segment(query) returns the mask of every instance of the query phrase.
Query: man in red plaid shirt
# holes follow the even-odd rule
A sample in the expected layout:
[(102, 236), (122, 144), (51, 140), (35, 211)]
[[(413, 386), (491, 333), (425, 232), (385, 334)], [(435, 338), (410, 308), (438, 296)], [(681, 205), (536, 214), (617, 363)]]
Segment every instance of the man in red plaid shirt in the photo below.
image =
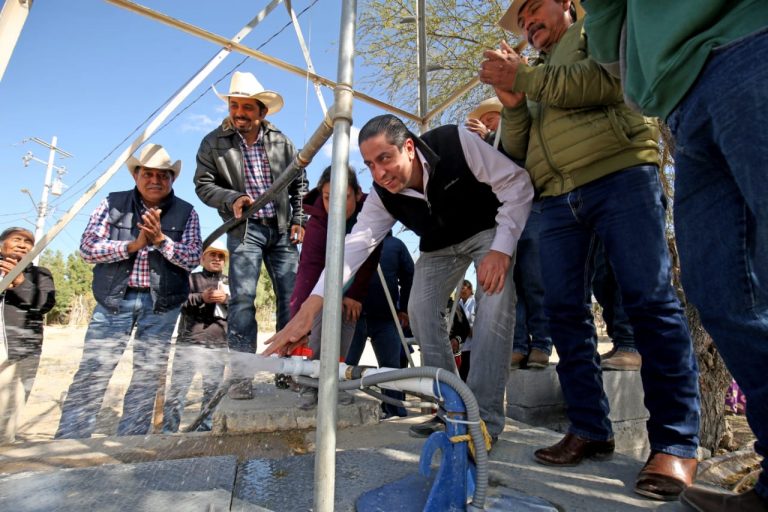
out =
[(83, 357), (63, 406), (56, 438), (85, 438), (91, 435), (110, 378), (135, 328), (133, 351), (133, 375), (124, 399), (123, 413), (117, 435), (143, 435), (149, 432), (157, 386), (166, 370), (171, 337), (180, 309), (189, 292), (189, 274), (199, 263), (202, 244), (198, 216), (192, 205), (174, 196), (172, 185), (181, 171), (181, 161), (172, 162), (162, 145), (148, 144), (137, 158), (130, 157), (126, 164), (137, 184), (133, 190), (111, 193), (93, 212), (81, 240), (80, 251), (85, 261), (94, 264), (93, 294), (98, 302), (85, 337)]

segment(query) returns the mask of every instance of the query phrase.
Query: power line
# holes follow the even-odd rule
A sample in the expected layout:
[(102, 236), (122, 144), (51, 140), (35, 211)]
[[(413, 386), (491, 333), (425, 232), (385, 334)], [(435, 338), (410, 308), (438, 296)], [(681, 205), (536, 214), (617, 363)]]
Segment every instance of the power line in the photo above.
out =
[[(75, 191), (75, 187), (79, 184), (94, 171), (136, 133), (164, 107), (177, 94), (175, 93), (160, 105), (151, 113), (135, 128), (116, 145), (100, 160), (83, 175), (72, 184), (52, 205), (59, 204), (62, 200), (70, 198), (67, 194), (73, 194), (76, 196), (90, 187), (95, 181), (95, 180)], [(168, 120), (155, 132), (155, 136), (208, 93), (211, 88), (207, 88), (200, 95), (180, 110), (172, 117)], [(256, 50), (260, 50), (281, 34), (284, 30), (292, 25), (291, 20), (256, 48)], [(224, 80), (247, 61), (250, 57), (246, 56), (231, 69), (212, 84), (217, 85)], [(314, 0), (296, 16), (300, 17), (316, 4), (318, 0)]]

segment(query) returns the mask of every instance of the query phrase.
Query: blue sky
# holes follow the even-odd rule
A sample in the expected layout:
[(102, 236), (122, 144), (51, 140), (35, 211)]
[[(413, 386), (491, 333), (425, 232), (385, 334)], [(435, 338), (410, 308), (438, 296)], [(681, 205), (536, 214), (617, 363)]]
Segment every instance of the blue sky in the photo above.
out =
[[(57, 159), (56, 164), (68, 168), (63, 182), (70, 187), (59, 197), (51, 197), (52, 212), (46, 224), (47, 232), (136, 136), (131, 133), (182, 86), (220, 49), (214, 44), (99, 0), (36, 0), (0, 85), (0, 165), (6, 187), (0, 212), (0, 229), (17, 224), (33, 229), (36, 213), (29, 197), (19, 191), (26, 187), (39, 202), (46, 166), (35, 162), (24, 168), (22, 156), (29, 151), (42, 160), (48, 159), (48, 149), (24, 140), (34, 136), (49, 141), (56, 134), (59, 146), (75, 158)], [(215, 82), (219, 91), (228, 91), (231, 70), (253, 72), (266, 88), (283, 94), (286, 106), (270, 119), (300, 147), (322, 120), (322, 111), (311, 84), (305, 79), (255, 60), (233, 52), (182, 105), (171, 117), (172, 121), (149, 140), (164, 145), (172, 157), (183, 161), (182, 173), (174, 185), (177, 195), (193, 203), (200, 215), (203, 237), (219, 225), (219, 215), (199, 201), (193, 188), (194, 158), (201, 139), (226, 116), (225, 104), (209, 89)], [(142, 0), (143, 5), (228, 38), (237, 33), (269, 1), (237, 0), (202, 1)], [(318, 0), (299, 20), (318, 74), (336, 80), (341, 1)], [(282, 28), (289, 20), (285, 7), (280, 5), (242, 41), (254, 49), (269, 41), (260, 51), (306, 68), (293, 27)], [(133, 181), (124, 166), (48, 247), (66, 253), (75, 251), (91, 210), (110, 191), (133, 188)], [(356, 99), (353, 108), (353, 142), (350, 163), (357, 168), (365, 191), (372, 183), (355, 145), (357, 130), (368, 118), (384, 112)], [(308, 168), (310, 183), (315, 183), (323, 168), (330, 164), (330, 141)], [(411, 233), (400, 236), (417, 257), (417, 241)], [(312, 4), (312, 0), (293, 0), (293, 9), (298, 13)], [(326, 104), (333, 104), (332, 90), (323, 88)], [(384, 93), (366, 88), (364, 92), (384, 100)], [(367, 72), (358, 61), (354, 79)]]

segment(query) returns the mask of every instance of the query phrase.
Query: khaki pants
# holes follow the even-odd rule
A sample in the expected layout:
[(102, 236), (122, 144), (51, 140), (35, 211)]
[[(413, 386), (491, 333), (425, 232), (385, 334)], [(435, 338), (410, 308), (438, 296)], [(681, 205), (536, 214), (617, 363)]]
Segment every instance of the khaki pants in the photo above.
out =
[(39, 356), (31, 356), (12, 363), (6, 362), (0, 366), (0, 442), (5, 443), (13, 442), (17, 431), (21, 425), (23, 409), (32, 387), (39, 362)]

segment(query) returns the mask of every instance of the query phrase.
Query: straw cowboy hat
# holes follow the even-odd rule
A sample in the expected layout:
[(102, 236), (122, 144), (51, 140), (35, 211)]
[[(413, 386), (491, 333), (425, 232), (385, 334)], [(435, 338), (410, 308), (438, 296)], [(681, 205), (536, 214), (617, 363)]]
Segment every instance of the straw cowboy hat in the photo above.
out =
[(224, 254), (224, 262), (227, 266), (229, 262), (229, 253), (227, 249), (221, 241), (215, 240), (212, 244), (205, 248), (203, 252), (203, 257), (206, 253), (214, 251)]
[(174, 176), (174, 180), (178, 177), (181, 171), (181, 160), (171, 163), (171, 158), (163, 146), (156, 144), (147, 144), (140, 152), (138, 158), (131, 156), (126, 161), (126, 165), (131, 174), (135, 173), (138, 167), (143, 167), (157, 169), (169, 170), (173, 172)]
[(275, 114), (283, 107), (284, 103), (282, 96), (274, 91), (265, 90), (261, 84), (252, 73), (242, 72), (235, 72), (232, 77), (230, 85), (229, 93), (225, 95), (218, 92), (213, 85), (212, 88), (216, 95), (225, 102), (228, 102), (230, 97), (251, 98), (258, 100), (266, 106), (268, 110), (268, 114)]
[(481, 101), (476, 108), (468, 114), (468, 118), (475, 119), (480, 119), (480, 117), (486, 113), (491, 112), (501, 112), (503, 107), (499, 99), (495, 95), (494, 97)]
[[(508, 31), (521, 35), (525, 35), (525, 30), (518, 26), (518, 14), (523, 5), (530, 0), (514, 0), (500, 20), (499, 20), (498, 25)], [(579, 0), (572, 0), (571, 4), (575, 5), (578, 19), (585, 17), (585, 11), (581, 6)]]

